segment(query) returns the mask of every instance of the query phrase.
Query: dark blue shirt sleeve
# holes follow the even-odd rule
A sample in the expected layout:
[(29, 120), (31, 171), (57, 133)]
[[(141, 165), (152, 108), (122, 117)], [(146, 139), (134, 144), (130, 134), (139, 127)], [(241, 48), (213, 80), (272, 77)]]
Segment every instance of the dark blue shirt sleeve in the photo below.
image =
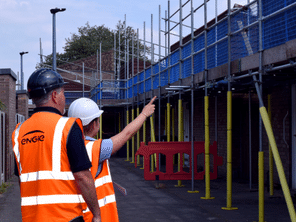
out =
[(67, 141), (67, 153), (70, 164), (71, 170), (74, 173), (84, 170), (89, 169), (92, 165), (87, 154), (87, 153), (82, 132), (78, 124), (75, 122), (72, 127), (69, 133)]

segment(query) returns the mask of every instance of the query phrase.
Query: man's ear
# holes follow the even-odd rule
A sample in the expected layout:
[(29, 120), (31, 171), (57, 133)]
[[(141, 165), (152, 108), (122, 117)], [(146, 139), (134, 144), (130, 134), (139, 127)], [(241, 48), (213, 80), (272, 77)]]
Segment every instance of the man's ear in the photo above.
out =
[(57, 91), (53, 90), (51, 94), (52, 101), (55, 103), (57, 103), (57, 99), (58, 95)]

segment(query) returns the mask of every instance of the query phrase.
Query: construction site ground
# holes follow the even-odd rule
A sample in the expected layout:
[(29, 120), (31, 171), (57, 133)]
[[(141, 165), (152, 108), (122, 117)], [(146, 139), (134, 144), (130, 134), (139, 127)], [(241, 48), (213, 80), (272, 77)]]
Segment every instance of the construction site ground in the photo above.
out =
[[(209, 195), (215, 199), (201, 199), (205, 194), (205, 185), (204, 181), (195, 181), (194, 186), (194, 190), (198, 190), (200, 193), (188, 193), (192, 190), (191, 181), (182, 181), (183, 187), (175, 187), (178, 181), (144, 181), (144, 171), (139, 167), (135, 168), (134, 164), (127, 161), (121, 157), (112, 157), (110, 161), (110, 165), (113, 181), (126, 188), (127, 192), (127, 196), (122, 195), (118, 190), (115, 190), (120, 222), (147, 222), (160, 221), (158, 222), (203, 221), (259, 221), (258, 204), (258, 192), (256, 188), (249, 189), (249, 183), (243, 183), (233, 182), (232, 199), (232, 207), (237, 207), (237, 210), (222, 210), (221, 208), (226, 206), (226, 174), (224, 179), (220, 179), (212, 180), (210, 184), (211, 189)], [(18, 177), (14, 176), (9, 182), (11, 185), (4, 194), (0, 194), (0, 221), (21, 221), (21, 213)], [(280, 189), (276, 189), (272, 198), (265, 189), (265, 204), (264, 221), (271, 222), (279, 222), (291, 221), (283, 193)], [(292, 202), (296, 203), (294, 197)]]

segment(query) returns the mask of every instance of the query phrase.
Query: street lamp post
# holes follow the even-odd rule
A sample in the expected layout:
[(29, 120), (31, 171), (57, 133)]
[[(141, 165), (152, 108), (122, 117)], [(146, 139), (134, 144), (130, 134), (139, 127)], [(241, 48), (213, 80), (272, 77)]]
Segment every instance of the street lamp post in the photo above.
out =
[(57, 12), (61, 12), (66, 10), (66, 8), (53, 8), (55, 9), (50, 9), (50, 11), (53, 15), (53, 49), (52, 51), (53, 57), (52, 70), (56, 71), (56, 20), (55, 15)]
[(23, 55), (29, 53), (27, 52), (20, 52), (21, 68), (20, 66), (21, 70), (21, 90), (24, 90), (24, 81), (23, 66), (23, 61), (22, 57)]

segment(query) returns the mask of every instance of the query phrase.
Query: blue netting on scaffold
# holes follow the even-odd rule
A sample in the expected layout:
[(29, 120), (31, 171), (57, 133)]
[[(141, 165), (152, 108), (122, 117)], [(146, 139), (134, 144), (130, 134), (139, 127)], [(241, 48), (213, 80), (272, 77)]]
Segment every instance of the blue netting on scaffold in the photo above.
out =
[(138, 87), (137, 84), (133, 86), (133, 96), (137, 96), (138, 91)]
[[(64, 92), (65, 97), (72, 98), (79, 98), (83, 96), (83, 92)], [(96, 88), (92, 90), (91, 93), (92, 94), (96, 93), (95, 92), (95, 90)]]
[(172, 66), (170, 72), (170, 83), (173, 83), (179, 80), (180, 72), (179, 68), (179, 64)]
[(133, 85), (132, 81), (134, 80), (131, 78), (129, 79), (128, 80), (128, 88), (129, 88)]
[[(288, 41), (294, 39), (296, 39), (296, 7), (294, 7), (290, 9), (286, 12), (287, 14), (287, 29), (288, 37)], [(296, 0), (292, 1), (295, 2), (295, 1)]]
[(121, 88), (125, 89), (126, 87), (126, 81), (119, 81), (119, 88)]
[(216, 67), (216, 46), (213, 46), (207, 49), (207, 63), (208, 61), (207, 69), (210, 69)]
[(144, 82), (141, 82), (139, 85), (139, 92), (140, 94), (144, 93)]
[(196, 52), (202, 49), (204, 49), (205, 45), (204, 36), (202, 33), (202, 35), (195, 39), (194, 42), (194, 52)]
[(275, 12), (279, 10), (280, 9), (285, 7), (285, 4), (286, 0), (262, 0), (262, 15), (265, 16), (266, 16)]
[(259, 12), (258, 9), (258, 5), (256, 1), (254, 4), (250, 5), (248, 9), (247, 10), (247, 24), (251, 24), (257, 21), (258, 21)]
[(117, 99), (118, 97), (118, 95), (116, 91), (114, 90), (104, 90), (100, 93), (102, 93), (102, 99)]
[(160, 74), (161, 78), (161, 86), (165, 86), (168, 85), (168, 70), (161, 72), (161, 76)]
[(283, 44), (287, 41), (286, 24), (286, 13), (284, 12), (264, 21), (263, 24), (263, 49), (267, 49)]
[(191, 75), (191, 57), (183, 61), (182, 66), (182, 78), (185, 78)]
[(177, 51), (171, 54), (170, 57), (170, 64), (171, 66), (177, 63), (178, 61), (179, 63), (180, 56), (180, 52), (178, 49)]
[(225, 40), (224, 40), (217, 44), (217, 66), (219, 66), (228, 62), (228, 39), (227, 39)]
[(159, 73), (159, 65), (160, 63), (159, 62), (154, 65), (153, 66), (153, 73), (154, 75)]
[(128, 82), (128, 98), (132, 98), (133, 94), (132, 96), (132, 79), (129, 79)]
[[(245, 42), (243, 38), (241, 33), (234, 34), (236, 35), (231, 36), (231, 61), (233, 61), (237, 59), (239, 59), (248, 55), (248, 54)], [(250, 40), (245, 40), (248, 41)]]
[(213, 44), (216, 40), (216, 27), (212, 27), (214, 28), (209, 29), (207, 33), (207, 45), (209, 45)]
[(204, 70), (205, 68), (205, 52), (203, 51), (195, 55), (194, 56), (194, 74), (198, 73)]
[[(296, 15), (295, 17), (296, 10), (296, 6), (290, 9), (268, 19), (263, 22), (263, 48), (266, 49), (274, 47), (283, 44), (288, 41), (296, 38), (296, 26), (295, 28), (296, 20)], [(285, 7), (291, 4), (296, 2), (295, 0), (282, 0), (276, 1), (274, 0), (270, 1), (262, 0), (263, 8), (263, 15), (268, 15), (277, 11), (280, 9)], [(275, 2), (271, 5), (270, 2)]]
[(247, 33), (249, 37), (250, 42), (253, 53), (257, 53), (259, 49), (259, 25), (255, 25), (257, 26), (254, 26), (248, 29), (248, 33)]
[(296, 2), (295, 0), (286, 0), (286, 6), (290, 6), (289, 5)]
[(218, 24), (217, 27), (217, 40), (221, 40), (220, 39), (225, 37), (226, 35), (227, 37), (228, 29), (228, 25), (227, 20), (224, 20), (224, 21)]
[(138, 75), (137, 75), (133, 77), (133, 84), (134, 82), (133, 91), (133, 96), (136, 96), (138, 92), (138, 84), (137, 86), (138, 79)]
[(126, 92), (125, 91), (127, 90), (120, 90), (120, 98), (118, 99), (126, 99)]
[(144, 72), (142, 70), (142, 73), (141, 71), (139, 75), (138, 73), (139, 77), (139, 81), (143, 81), (144, 79)]
[[(92, 98), (96, 93), (97, 92), (97, 88), (96, 87), (94, 88), (90, 91), (90, 97)], [(66, 98), (66, 95), (65, 96)]]
[(151, 90), (151, 78), (150, 78), (146, 80), (145, 83), (145, 91), (147, 92)]
[(247, 21), (248, 16), (247, 13), (243, 10), (231, 17), (231, 32), (234, 32), (238, 30), (242, 27), (247, 25), (247, 24), (248, 19)]
[(152, 76), (153, 85), (153, 89), (157, 89), (159, 85), (159, 74), (155, 75), (153, 78)]
[[(231, 36), (231, 61), (233, 61), (255, 53), (258, 51), (258, 26), (254, 26), (246, 30), (243, 30)], [(239, 30), (248, 25), (257, 18), (257, 7), (255, 4), (251, 6), (251, 11), (250, 9), (241, 11), (237, 14), (231, 18), (231, 28), (232, 32)]]
[(151, 77), (151, 65), (150, 68), (146, 69), (145, 72), (145, 78), (146, 80)]
[(96, 97), (94, 97), (98, 100), (100, 100), (101, 96), (101, 92), (98, 92)]
[(186, 58), (191, 55), (191, 42), (188, 43), (183, 47), (182, 52), (182, 59)]
[(166, 60), (161, 60), (160, 64), (161, 62), (161, 71), (165, 70), (167, 68), (168, 64), (168, 58), (164, 59)]

